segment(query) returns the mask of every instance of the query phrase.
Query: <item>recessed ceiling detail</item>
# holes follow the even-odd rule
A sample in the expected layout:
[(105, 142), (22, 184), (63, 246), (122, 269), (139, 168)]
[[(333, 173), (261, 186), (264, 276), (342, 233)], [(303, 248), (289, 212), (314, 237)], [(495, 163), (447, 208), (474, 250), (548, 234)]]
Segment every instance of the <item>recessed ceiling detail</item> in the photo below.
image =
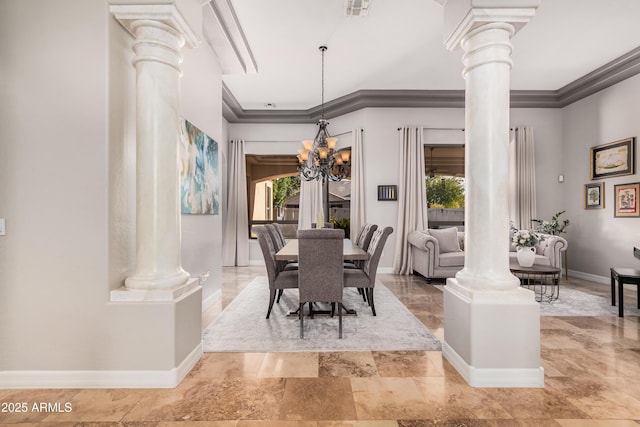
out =
[[(345, 15), (345, 0), (214, 0), (232, 3), (247, 42), (260, 69), (257, 74), (223, 74), (223, 80), (243, 110), (250, 112), (262, 110), (265, 102), (276, 103), (277, 110), (310, 112), (318, 103), (319, 77), (314, 49), (322, 43), (332, 48), (327, 58), (326, 100), (336, 100), (371, 91), (419, 91), (438, 94), (442, 91), (463, 91), (465, 84), (462, 75), (462, 50), (448, 52), (443, 45), (443, 8), (440, 2), (432, 0), (371, 0), (365, 19)], [(563, 94), (552, 95), (581, 77), (640, 46), (640, 34), (637, 30), (637, 18), (640, 14), (640, 0), (619, 0), (607, 2), (592, 0), (548, 0), (542, 2), (531, 21), (513, 37), (513, 66), (510, 78), (511, 89), (523, 93), (540, 93), (547, 98), (551, 95), (564, 102)]]

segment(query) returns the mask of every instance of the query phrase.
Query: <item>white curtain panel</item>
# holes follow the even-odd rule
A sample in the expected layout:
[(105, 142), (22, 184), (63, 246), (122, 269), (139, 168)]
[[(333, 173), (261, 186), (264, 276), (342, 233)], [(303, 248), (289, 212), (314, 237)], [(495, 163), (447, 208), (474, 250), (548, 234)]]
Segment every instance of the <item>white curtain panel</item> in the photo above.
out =
[[(318, 215), (323, 209), (323, 184), (321, 179), (316, 180), (306, 181), (301, 175), (301, 183), (299, 209), (298, 229), (311, 229), (312, 223), (317, 222)], [(325, 222), (328, 221), (328, 218), (324, 218)]]
[(516, 228), (521, 229), (529, 229), (533, 228), (532, 219), (537, 218), (536, 191), (535, 158), (534, 133), (532, 128), (526, 127), (524, 128), (516, 128), (510, 143), (510, 181), (509, 185), (510, 193), (509, 197), (510, 209), (510, 219)]
[(398, 221), (396, 231), (396, 244), (393, 268), (394, 274), (412, 274), (412, 266), (409, 245), (406, 238), (409, 232), (416, 230), (424, 230), (428, 228), (425, 182), (424, 148), (423, 139), (423, 129), (416, 127), (402, 127), (401, 151), (398, 182)]
[(223, 232), (223, 245), (222, 249), (223, 261), (223, 266), (247, 266), (249, 262), (248, 210), (246, 178), (246, 166), (244, 140), (230, 141), (229, 147), (230, 151), (227, 186), (227, 200), (225, 216), (225, 228)]
[(353, 141), (351, 151), (351, 196), (350, 219), (350, 225), (351, 235), (353, 238), (366, 222), (365, 209), (365, 199), (364, 182), (365, 184), (364, 169), (363, 140), (363, 129), (353, 129)]

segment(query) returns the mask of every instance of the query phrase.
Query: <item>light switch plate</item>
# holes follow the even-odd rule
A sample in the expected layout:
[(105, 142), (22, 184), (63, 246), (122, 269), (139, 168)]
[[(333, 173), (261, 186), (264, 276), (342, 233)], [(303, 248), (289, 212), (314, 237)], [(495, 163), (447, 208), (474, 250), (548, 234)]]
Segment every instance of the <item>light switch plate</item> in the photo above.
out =
[(0, 218), (0, 236), (4, 236), (6, 234), (5, 229), (5, 220), (4, 218)]

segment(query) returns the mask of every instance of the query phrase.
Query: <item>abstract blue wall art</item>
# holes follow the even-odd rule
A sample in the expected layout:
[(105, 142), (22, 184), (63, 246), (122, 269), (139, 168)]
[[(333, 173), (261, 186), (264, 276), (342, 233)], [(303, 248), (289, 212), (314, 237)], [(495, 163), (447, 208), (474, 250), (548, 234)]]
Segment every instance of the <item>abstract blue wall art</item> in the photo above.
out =
[(182, 214), (209, 214), (218, 215), (220, 207), (220, 182), (218, 168), (218, 143), (188, 121), (182, 118), (181, 123), (180, 152), (180, 164), (181, 186), (180, 193), (182, 210)]

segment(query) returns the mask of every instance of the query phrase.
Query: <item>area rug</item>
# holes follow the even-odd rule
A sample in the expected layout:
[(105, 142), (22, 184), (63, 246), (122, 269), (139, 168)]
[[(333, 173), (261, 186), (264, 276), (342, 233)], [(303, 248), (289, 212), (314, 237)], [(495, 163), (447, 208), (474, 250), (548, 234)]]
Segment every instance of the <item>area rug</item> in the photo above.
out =
[[(613, 317), (618, 315), (618, 306), (611, 306), (611, 300), (574, 289), (565, 287), (561, 284), (559, 298), (551, 302), (544, 300), (540, 302), (540, 316), (572, 316)], [(626, 316), (640, 316), (640, 310), (626, 303), (624, 312)], [(435, 286), (441, 290), (445, 287), (440, 285)]]
[(347, 307), (356, 310), (356, 315), (343, 316), (343, 339), (338, 339), (338, 318), (325, 315), (317, 315), (313, 319), (305, 316), (304, 323), (305, 330), (304, 339), (299, 338), (299, 320), (297, 316), (288, 314), (290, 310), (296, 310), (298, 303), (297, 289), (286, 289), (279, 303), (275, 303), (269, 319), (265, 319), (269, 297), (268, 281), (266, 277), (257, 277), (229, 304), (221, 314), (203, 333), (204, 352), (286, 352), (309, 351), (362, 351), (441, 350), (441, 342), (381, 283), (377, 281), (375, 289), (375, 303), (377, 316), (373, 316), (370, 309), (355, 288), (344, 289), (343, 304)]

